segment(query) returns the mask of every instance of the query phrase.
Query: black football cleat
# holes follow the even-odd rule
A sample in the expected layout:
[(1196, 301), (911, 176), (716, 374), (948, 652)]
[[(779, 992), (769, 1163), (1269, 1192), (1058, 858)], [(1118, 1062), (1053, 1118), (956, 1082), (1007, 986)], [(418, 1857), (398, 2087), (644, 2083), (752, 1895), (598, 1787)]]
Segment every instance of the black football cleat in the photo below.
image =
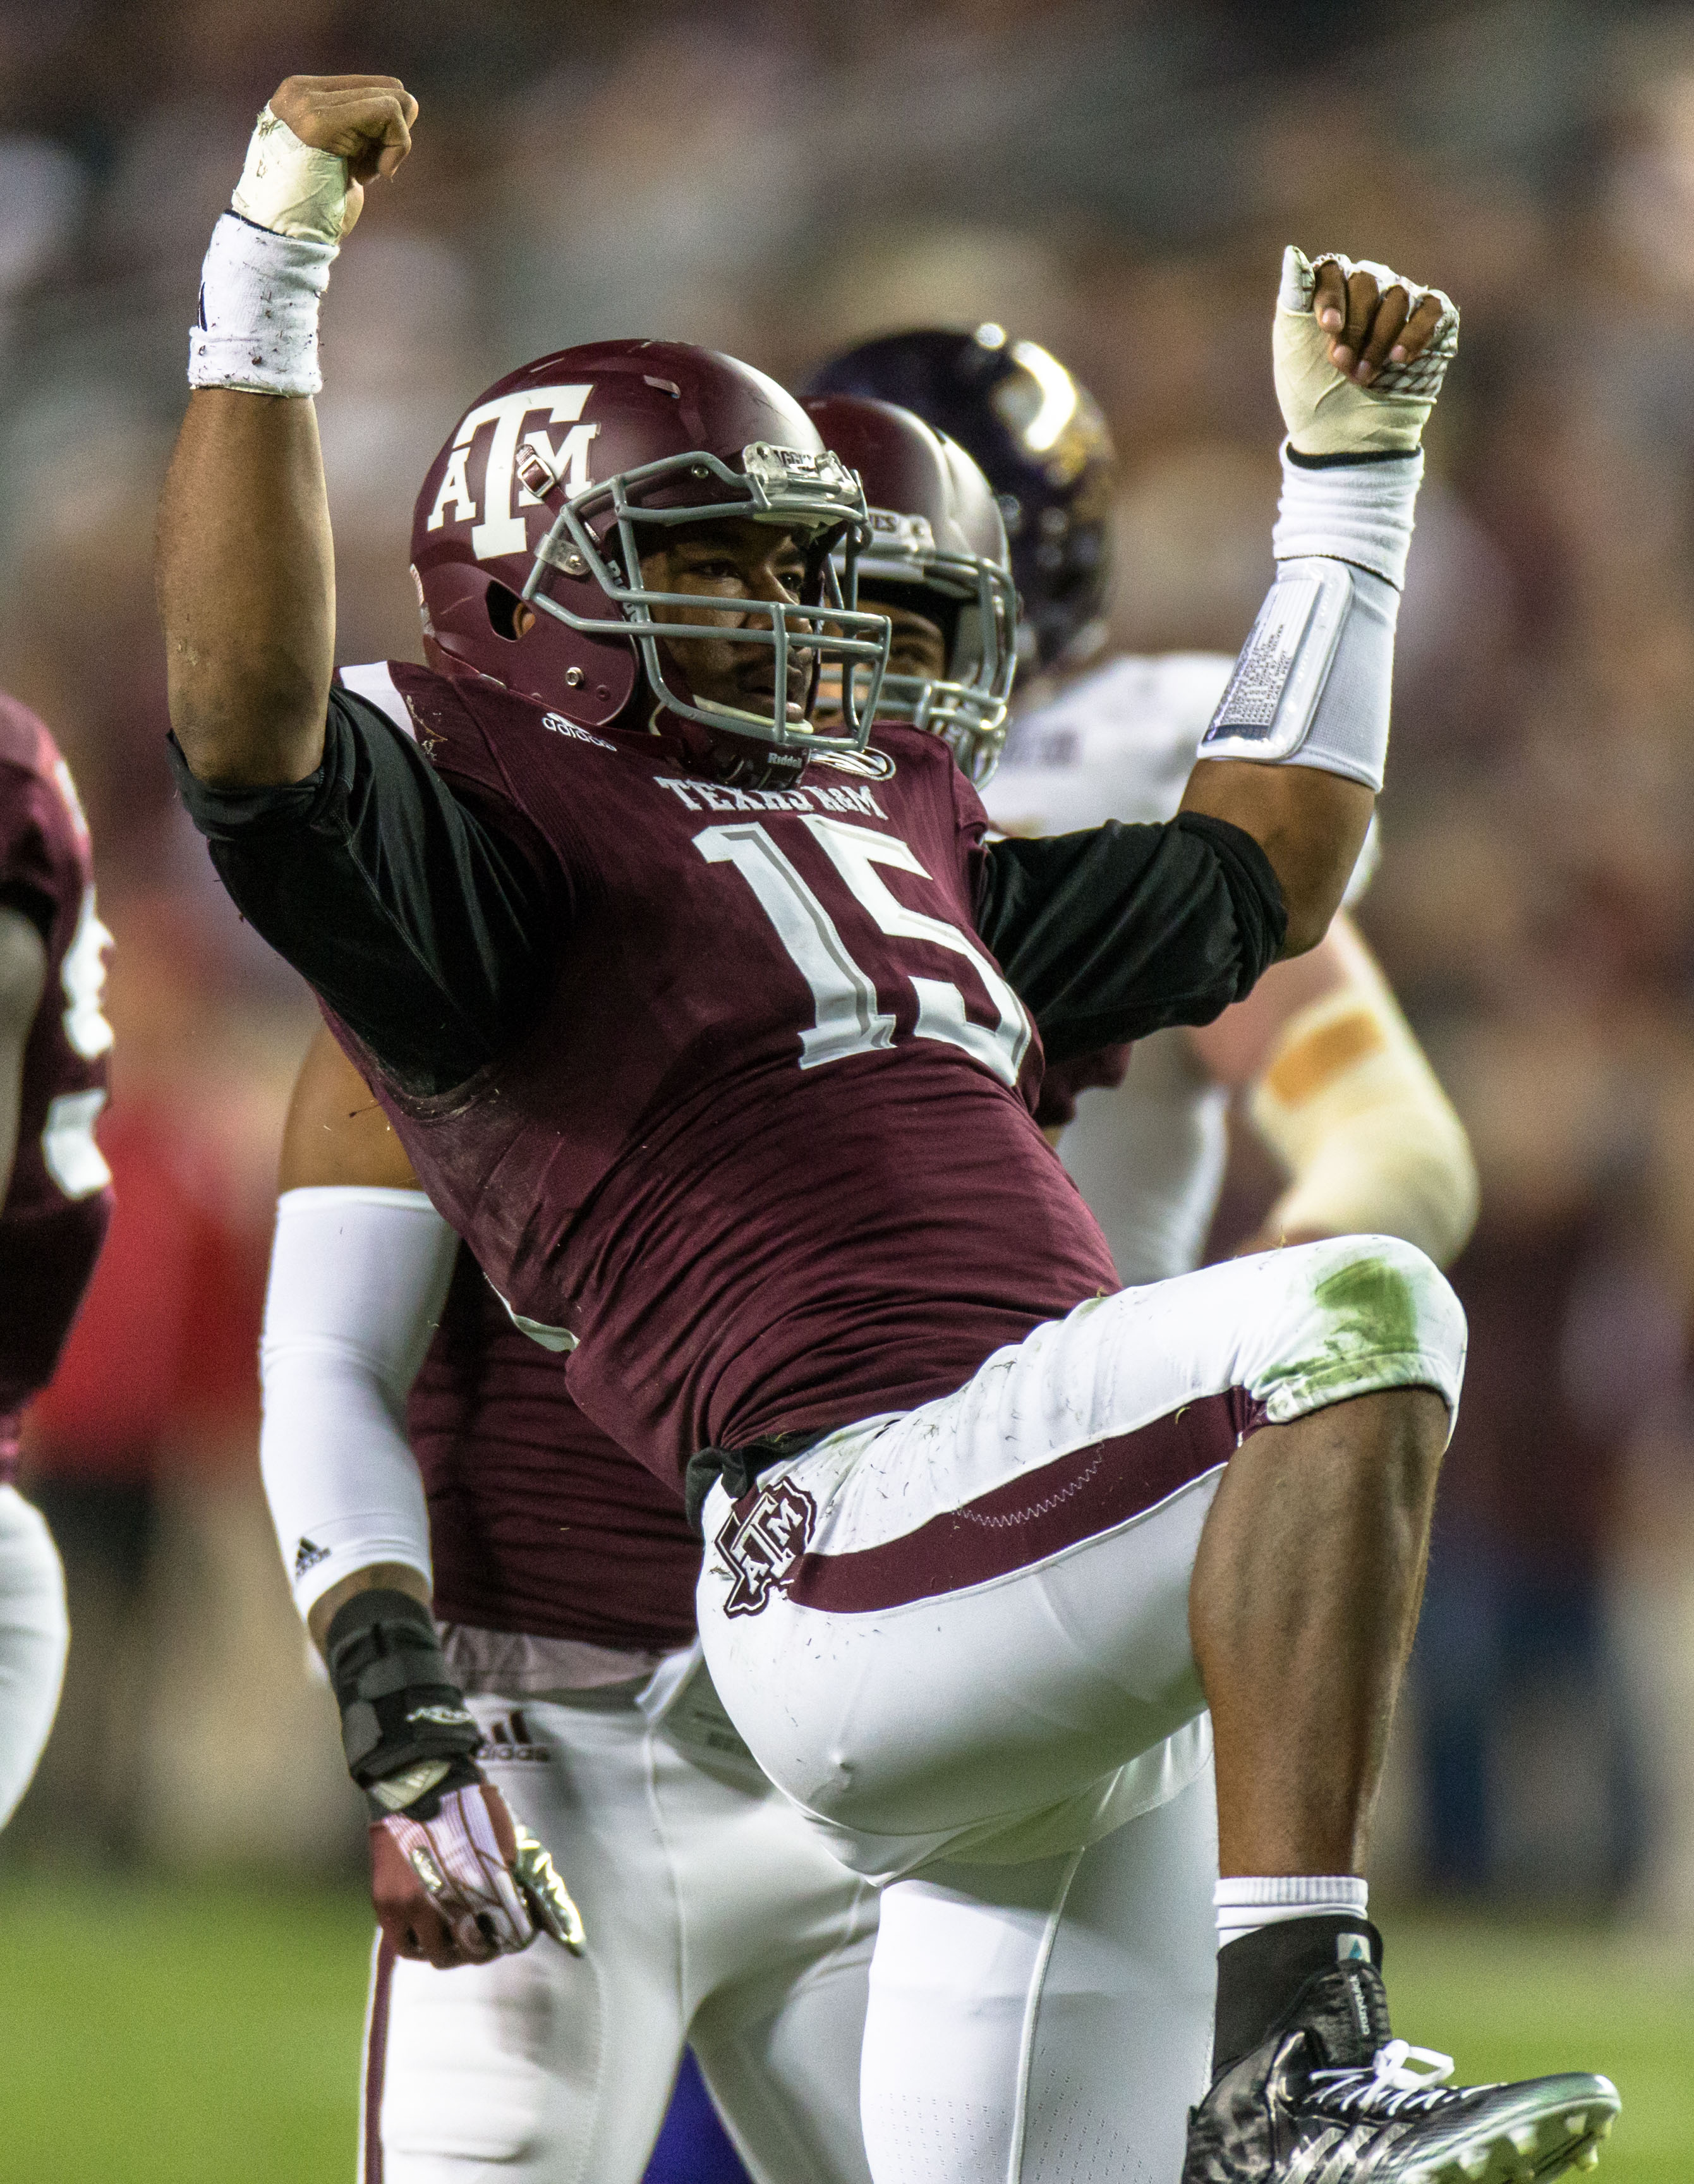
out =
[(1448, 2085), (1452, 2060), (1391, 2038), (1381, 1975), (1367, 1961), (1349, 1961), (1308, 1979), (1286, 2017), (1259, 2047), (1222, 2069), (1190, 2118), (1182, 2184), (1530, 2184), (1592, 2166), (1621, 2104), (1615, 2088), (1605, 2076), (1576, 2072), (1517, 2083), (1463, 2087)]

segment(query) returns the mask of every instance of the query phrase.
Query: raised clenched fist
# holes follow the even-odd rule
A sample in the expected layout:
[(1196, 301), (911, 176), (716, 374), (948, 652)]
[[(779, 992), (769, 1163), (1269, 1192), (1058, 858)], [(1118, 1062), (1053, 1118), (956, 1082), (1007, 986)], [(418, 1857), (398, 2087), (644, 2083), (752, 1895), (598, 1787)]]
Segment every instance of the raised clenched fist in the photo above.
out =
[(1387, 366), (1407, 364), (1424, 353), (1452, 308), (1445, 293), (1397, 278), (1386, 268), (1365, 260), (1355, 264), (1332, 255), (1315, 262), (1312, 309), (1318, 326), (1329, 337), (1329, 357), (1336, 369), (1363, 386), (1374, 382)]
[(338, 242), (352, 230), (362, 208), (364, 184), (378, 176), (392, 176), (410, 150), (418, 103), (396, 78), (376, 76), (295, 77), (281, 84), (259, 118), (235, 200), (235, 209), (254, 225), (308, 239)]
[(418, 103), (398, 79), (384, 76), (351, 75), (328, 77), (290, 76), (269, 100), (270, 111), (289, 125), (302, 142), (347, 159), (351, 179), (362, 184), (379, 176), (392, 176), (410, 149), (410, 131), (418, 113)]
[(1385, 265), (1329, 253), (1311, 259), (1293, 245), (1284, 254), (1272, 338), (1277, 388), (1292, 446), (1298, 455), (1345, 458), (1367, 454), (1409, 454), (1415, 451), (1457, 343), (1458, 312), (1444, 292), (1404, 278)]

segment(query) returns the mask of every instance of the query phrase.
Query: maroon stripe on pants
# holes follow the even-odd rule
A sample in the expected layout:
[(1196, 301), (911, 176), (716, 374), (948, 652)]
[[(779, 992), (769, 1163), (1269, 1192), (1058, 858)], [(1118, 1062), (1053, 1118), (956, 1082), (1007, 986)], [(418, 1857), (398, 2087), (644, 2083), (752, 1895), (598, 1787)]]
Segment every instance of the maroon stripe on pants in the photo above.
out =
[(791, 1600), (807, 1607), (839, 1613), (874, 1613), (961, 1590), (1032, 1565), (1131, 1519), (1228, 1461), (1244, 1436), (1264, 1423), (1263, 1408), (1243, 1389), (1201, 1397), (1141, 1428), (1087, 1444), (878, 1546), (835, 1555), (807, 1553), (784, 1589)]
[(374, 1979), (366, 2047), (363, 2116), (364, 2155), (361, 2184), (382, 2184), (383, 2162), (380, 2126), (393, 1972), (397, 1953), (386, 1937), (380, 1943)]

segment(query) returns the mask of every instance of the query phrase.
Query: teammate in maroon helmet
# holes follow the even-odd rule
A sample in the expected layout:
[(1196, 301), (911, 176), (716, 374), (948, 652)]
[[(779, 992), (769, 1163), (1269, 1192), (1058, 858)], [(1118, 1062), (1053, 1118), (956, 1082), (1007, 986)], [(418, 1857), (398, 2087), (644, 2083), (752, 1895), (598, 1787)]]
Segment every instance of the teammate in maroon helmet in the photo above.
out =
[[(591, 1938), (605, 1942), (593, 1991), (555, 1951), (506, 1956), (446, 1983), (406, 1958), (434, 1927), (421, 1881), (410, 1909), (387, 1900), (369, 2014), (365, 2109), (368, 2164), (402, 2184), (414, 2164), (448, 2162), (451, 2146), (516, 2147), (543, 2172), (559, 2147), (608, 2184), (640, 2173), (686, 2037), (757, 2172), (856, 2180), (865, 2168), (859, 2114), (867, 1979), (877, 1904), (758, 1771), (718, 1707), (694, 1639), (699, 1545), (677, 1496), (593, 1428), (571, 1401), (562, 1361), (518, 1331), (471, 1257), (425, 1199), (383, 1114), (326, 1034), (304, 1065), (287, 1132), (264, 1343), (265, 1486), (298, 1606), (318, 1636), (375, 1568), (433, 1609), (452, 1678), (486, 1736), (476, 1762), (542, 1840), (561, 1844)], [(844, 401), (817, 421), (865, 488), (874, 538), (864, 568), (879, 609), (898, 617), (881, 710), (931, 729), (970, 763), (1004, 716), (1015, 614), (1004, 530), (985, 482), (961, 452), (887, 404)], [(1123, 2062), (1127, 2109), (1182, 2113), (1164, 2042), (1139, 2036)], [(1126, 1829), (1112, 1842), (1137, 1852), (1134, 1900), (1168, 1914), (1171, 1861), (1146, 1856), (1145, 1830)], [(410, 725), (390, 668), (345, 667), (342, 684)], [(1199, 1818), (1190, 1865), (1210, 1860), (1209, 1780), (1188, 1797)], [(1190, 1995), (1179, 2038), (1205, 2038), (1210, 1995)], [(422, 1352), (408, 1409), (410, 1448), (398, 1427), (405, 1380)], [(519, 2049), (519, 2026), (540, 2018), (549, 2035)]]

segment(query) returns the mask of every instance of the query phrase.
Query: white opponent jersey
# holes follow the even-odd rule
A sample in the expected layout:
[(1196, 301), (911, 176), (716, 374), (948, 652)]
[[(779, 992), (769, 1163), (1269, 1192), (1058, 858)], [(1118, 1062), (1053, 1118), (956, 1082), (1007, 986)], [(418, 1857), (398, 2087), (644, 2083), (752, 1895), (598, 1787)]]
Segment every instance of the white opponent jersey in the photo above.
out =
[[(1162, 822), (1175, 814), (1200, 743), (1235, 663), (1220, 654), (1115, 657), (1015, 723), (1000, 768), (983, 794), (990, 819), (1007, 833), (1050, 834), (1096, 826), (1106, 821)], [(1172, 1029), (1138, 1043), (1122, 1085), (1086, 1092), (1061, 1143), (1062, 1156), (1105, 1232), (1123, 1280), (1132, 1285), (1185, 1272), (1198, 1264), (1221, 1186), (1227, 1153), (1227, 1090), (1207, 1081), (1182, 1029)]]
[[(1223, 654), (1117, 656), (1016, 721), (1000, 768), (983, 794), (991, 821), (1006, 833), (1054, 834), (1098, 825), (1111, 817), (1129, 822), (1162, 822), (1175, 814), (1202, 736), (1235, 664)], [(1198, 1265), (1221, 1188), (1226, 1161), (1228, 1090), (1211, 1082), (1197, 1062), (1187, 1034), (1179, 1028), (1138, 1042), (1123, 1084), (1085, 1093), (1060, 1145), (1063, 1161), (1101, 1225), (1125, 1284), (1158, 1280)], [(1350, 905), (1363, 892), (1376, 858), (1374, 822), (1345, 898)]]

